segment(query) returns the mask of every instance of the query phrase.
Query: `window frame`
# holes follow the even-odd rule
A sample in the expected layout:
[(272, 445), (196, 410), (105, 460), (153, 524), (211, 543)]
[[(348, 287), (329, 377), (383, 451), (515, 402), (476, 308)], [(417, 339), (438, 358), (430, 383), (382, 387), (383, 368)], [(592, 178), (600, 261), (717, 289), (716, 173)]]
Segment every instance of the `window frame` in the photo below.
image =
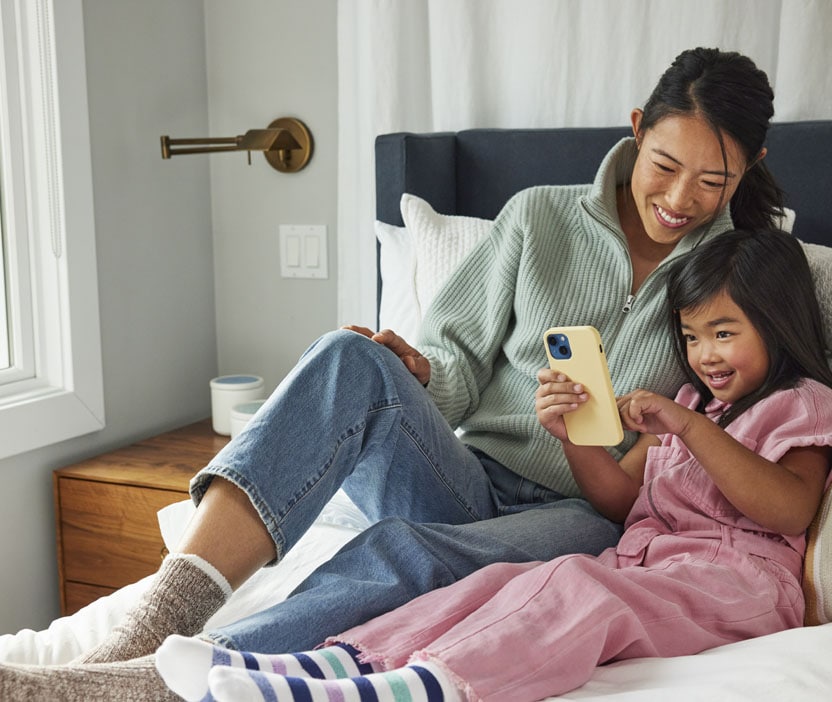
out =
[[(10, 321), (7, 314), (6, 260), (8, 256), (5, 251), (5, 237), (3, 231), (4, 226), (3, 219), (2, 202), (0, 202), (0, 330), (4, 330), (8, 330)], [(0, 335), (0, 375), (5, 370), (9, 368), (10, 360), (9, 333), (6, 331), (4, 336)], [(0, 181), (0, 197), (2, 197), (2, 184)]]
[(91, 160), (84, 43), (82, 0), (0, 0), (0, 77), (9, 89), (0, 100), (0, 181), (6, 244), (11, 342), (11, 367), (0, 372), (0, 459), (99, 430), (105, 427)]

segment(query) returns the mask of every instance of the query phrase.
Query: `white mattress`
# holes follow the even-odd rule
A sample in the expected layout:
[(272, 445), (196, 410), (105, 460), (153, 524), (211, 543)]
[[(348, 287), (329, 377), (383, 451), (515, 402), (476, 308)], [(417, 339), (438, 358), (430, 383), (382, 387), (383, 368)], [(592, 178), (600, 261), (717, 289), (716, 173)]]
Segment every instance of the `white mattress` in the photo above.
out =
[[(635, 659), (598, 668), (590, 681), (581, 688), (551, 700), (578, 700), (604, 702), (696, 702), (703, 700), (721, 702), (808, 702), (832, 700), (832, 623), (824, 626), (798, 629), (718, 648), (695, 655), (666, 659)], [(367, 525), (366, 520), (343, 493), (339, 492), (304, 538), (277, 567), (262, 570), (249, 580), (207, 624), (212, 627), (227, 623), (282, 600), (306, 575)], [(67, 662), (100, 640), (139, 595), (147, 583), (145, 579), (98, 600), (71, 616), (57, 619), (44, 631), (24, 630), (13, 635), (0, 636), (0, 661), (45, 664)], [(163, 535), (169, 548), (175, 543), (193, 509), (188, 501), (163, 509), (158, 516)]]

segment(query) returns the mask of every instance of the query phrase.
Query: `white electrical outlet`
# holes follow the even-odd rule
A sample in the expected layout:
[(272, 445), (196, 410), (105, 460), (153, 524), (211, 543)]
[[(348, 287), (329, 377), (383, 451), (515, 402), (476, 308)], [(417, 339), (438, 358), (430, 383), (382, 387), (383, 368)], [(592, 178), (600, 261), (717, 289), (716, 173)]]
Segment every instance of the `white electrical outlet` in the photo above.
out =
[(327, 254), (327, 233), (325, 225), (279, 225), (281, 276), (291, 278), (317, 278), (324, 279), (328, 277)]

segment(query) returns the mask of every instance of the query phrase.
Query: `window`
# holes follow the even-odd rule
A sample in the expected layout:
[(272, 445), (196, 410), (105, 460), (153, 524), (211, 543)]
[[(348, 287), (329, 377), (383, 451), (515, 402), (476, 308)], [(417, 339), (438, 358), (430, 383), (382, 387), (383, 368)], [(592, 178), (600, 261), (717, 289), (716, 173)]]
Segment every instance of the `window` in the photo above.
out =
[(4, 296), (0, 330), (0, 349), (5, 346), (6, 367), (0, 362), (0, 459), (103, 428), (104, 416), (89, 133), (83, 30), (82, 0), (0, 0), (0, 218), (3, 246), (2, 287)]

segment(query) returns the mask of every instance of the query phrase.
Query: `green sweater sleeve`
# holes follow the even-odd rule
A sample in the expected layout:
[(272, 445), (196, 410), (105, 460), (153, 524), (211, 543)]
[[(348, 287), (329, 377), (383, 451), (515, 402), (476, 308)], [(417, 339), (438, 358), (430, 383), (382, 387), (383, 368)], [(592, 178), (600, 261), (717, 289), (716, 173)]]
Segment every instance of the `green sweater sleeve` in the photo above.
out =
[(431, 362), (431, 375), (428, 390), (440, 410), (454, 428), (477, 409), (481, 393), (491, 379), (494, 365), (511, 322), (518, 267), (523, 248), (523, 233), (514, 216), (519, 198), (515, 197), (505, 206), (495, 222), (489, 235), (477, 244), (442, 288), (428, 310), (423, 323), (419, 350)]

